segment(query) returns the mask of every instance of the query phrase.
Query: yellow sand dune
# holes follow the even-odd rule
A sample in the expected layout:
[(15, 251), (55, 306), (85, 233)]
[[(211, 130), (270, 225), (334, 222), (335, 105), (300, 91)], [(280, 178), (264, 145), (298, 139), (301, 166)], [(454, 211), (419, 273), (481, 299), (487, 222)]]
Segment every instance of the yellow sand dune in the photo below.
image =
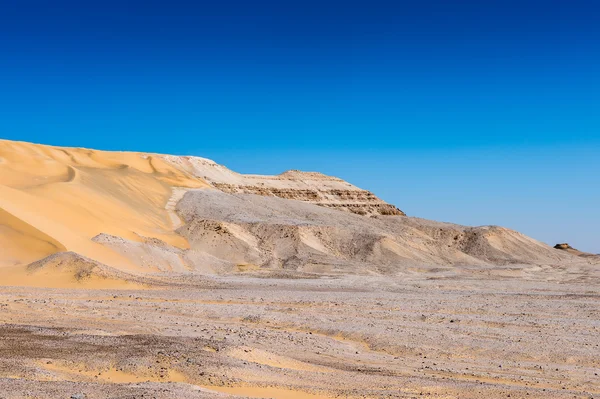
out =
[[(13, 265), (17, 265), (24, 262), (29, 263), (59, 251), (64, 251), (66, 248), (58, 241), (27, 223), (4, 210), (0, 208), (0, 235), (2, 242), (2, 259), (4, 264)], [(27, 251), (23, 250), (26, 247)]]
[(72, 251), (107, 265), (126, 271), (139, 271), (139, 267), (106, 247), (91, 241), (94, 236), (104, 233), (122, 237), (136, 241), (143, 237), (156, 238), (176, 247), (186, 248), (188, 244), (185, 239), (175, 233), (173, 220), (165, 208), (174, 187), (200, 188), (208, 186), (203, 180), (177, 169), (158, 157), (140, 153), (108, 152), (75, 148), (62, 148), (0, 140), (0, 240), (2, 247), (0, 254), (0, 268), (6, 266), (23, 266), (57, 252)]

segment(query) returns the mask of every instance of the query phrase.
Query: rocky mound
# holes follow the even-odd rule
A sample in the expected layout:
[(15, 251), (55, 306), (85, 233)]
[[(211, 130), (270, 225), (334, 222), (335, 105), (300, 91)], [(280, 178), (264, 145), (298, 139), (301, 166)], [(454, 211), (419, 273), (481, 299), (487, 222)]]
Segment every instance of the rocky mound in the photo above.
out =
[(548, 246), (514, 231), (496, 226), (469, 227), (400, 216), (383, 216), (368, 218), (324, 208), (298, 201), (247, 194), (231, 194), (207, 190), (195, 190), (187, 193), (176, 208), (186, 224), (177, 231), (189, 240), (191, 249), (208, 253), (233, 265), (250, 264), (260, 268), (285, 269), (308, 272), (371, 273), (395, 274), (413, 266), (444, 265), (549, 264), (573, 260), (569, 254), (558, 253)]
[(554, 246), (554, 248), (580, 257), (596, 259), (600, 260), (600, 254), (594, 254), (578, 250), (572, 247), (567, 243), (559, 243)]
[(144, 282), (143, 278), (126, 273), (93, 260), (73, 252), (58, 252), (30, 264), (25, 267), (26, 274), (30, 280), (42, 282), (44, 286), (69, 287), (77, 287), (84, 286), (90, 288), (137, 288), (141, 287)]
[(88, 258), (72, 252), (59, 252), (51, 255), (47, 257), (32, 263), (27, 266), (27, 271), (33, 274), (41, 272), (45, 270), (52, 269), (61, 272), (72, 274), (75, 280), (80, 281), (90, 278), (93, 276), (110, 277), (119, 272)]

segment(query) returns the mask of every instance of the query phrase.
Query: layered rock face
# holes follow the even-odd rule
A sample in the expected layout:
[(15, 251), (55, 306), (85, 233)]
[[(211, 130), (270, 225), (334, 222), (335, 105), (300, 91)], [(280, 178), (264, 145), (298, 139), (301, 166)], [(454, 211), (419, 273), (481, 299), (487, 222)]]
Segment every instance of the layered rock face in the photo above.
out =
[(202, 179), (215, 188), (226, 193), (235, 193), (252, 194), (304, 201), (321, 206), (350, 212), (361, 215), (406, 215), (395, 206), (387, 203), (377, 197), (373, 193), (359, 188), (341, 179), (314, 172), (304, 172), (296, 170), (291, 170), (275, 176), (240, 174), (232, 171), (208, 159), (196, 157), (163, 156), (166, 161), (181, 169), (185, 170), (194, 176)]

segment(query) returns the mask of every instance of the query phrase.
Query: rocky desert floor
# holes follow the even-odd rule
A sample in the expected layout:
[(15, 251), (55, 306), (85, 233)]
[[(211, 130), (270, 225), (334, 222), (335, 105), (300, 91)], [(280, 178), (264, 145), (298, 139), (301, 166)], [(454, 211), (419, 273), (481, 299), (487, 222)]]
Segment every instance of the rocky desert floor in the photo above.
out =
[(349, 276), (282, 279), (261, 275), (189, 278), (152, 289), (128, 290), (51, 289), (24, 287), (2, 287), (0, 291), (0, 398), (225, 398), (229, 396), (271, 398), (593, 398), (600, 397), (600, 289), (596, 265), (572, 274), (567, 270), (543, 270), (528, 266), (499, 269), (433, 269), (401, 277)]

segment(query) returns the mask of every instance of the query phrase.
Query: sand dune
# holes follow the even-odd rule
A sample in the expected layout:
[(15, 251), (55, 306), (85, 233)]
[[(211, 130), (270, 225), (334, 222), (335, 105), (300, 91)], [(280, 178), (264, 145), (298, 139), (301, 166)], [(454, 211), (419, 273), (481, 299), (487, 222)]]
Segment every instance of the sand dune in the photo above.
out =
[(156, 237), (176, 247), (187, 247), (186, 241), (174, 232), (173, 222), (165, 206), (172, 194), (172, 186), (195, 188), (207, 186), (202, 180), (176, 169), (161, 159), (146, 154), (130, 153), (116, 153), (79, 149), (67, 149), (16, 142), (0, 141), (0, 239), (7, 249), (0, 253), (0, 266), (11, 265), (25, 265), (50, 254), (67, 250), (72, 251), (105, 264), (111, 264), (122, 270), (142, 271), (138, 265), (104, 246), (93, 242), (92, 238), (102, 233), (112, 234), (136, 241), (144, 237)]
[[(0, 253), (0, 269), (9, 267), (13, 276), (21, 276), (22, 280), (6, 277), (0, 284), (30, 284), (33, 279), (26, 265), (57, 254), (70, 253), (132, 276), (155, 274), (169, 275), (268, 271), (281, 270), (306, 273), (400, 274), (423, 266), (531, 264), (547, 264), (585, 261), (507, 229), (493, 226), (474, 228), (405, 217), (396, 207), (340, 179), (317, 173), (289, 171), (277, 176), (240, 175), (207, 159), (131, 152), (108, 152), (77, 148), (63, 148), (0, 140), (0, 241), (3, 247)], [(76, 285), (81, 281), (66, 279)]]

